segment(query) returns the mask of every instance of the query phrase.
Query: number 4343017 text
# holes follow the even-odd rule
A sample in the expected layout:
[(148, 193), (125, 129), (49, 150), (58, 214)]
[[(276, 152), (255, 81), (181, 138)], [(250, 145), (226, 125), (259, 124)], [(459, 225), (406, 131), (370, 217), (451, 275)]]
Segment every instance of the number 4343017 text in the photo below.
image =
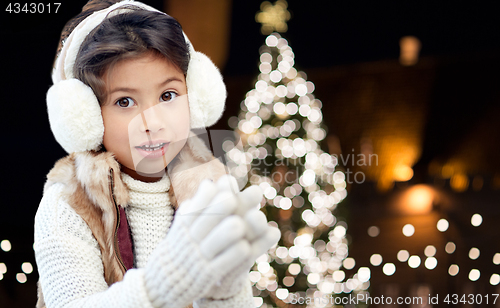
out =
[(37, 13), (57, 13), (62, 3), (47, 3), (49, 4), (41, 3), (9, 3), (6, 8), (5, 11), (9, 13), (16, 13), (14, 14), (22, 13), (26, 13), (30, 14)]

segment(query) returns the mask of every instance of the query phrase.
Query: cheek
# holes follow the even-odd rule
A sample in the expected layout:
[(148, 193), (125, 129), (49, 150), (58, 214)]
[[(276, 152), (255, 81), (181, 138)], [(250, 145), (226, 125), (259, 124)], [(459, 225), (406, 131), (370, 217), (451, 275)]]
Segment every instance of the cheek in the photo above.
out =
[(176, 133), (178, 137), (187, 138), (188, 135), (190, 130), (190, 116), (189, 107), (186, 102), (186, 104), (182, 106), (181, 106), (174, 112), (173, 112), (171, 118), (170, 116), (171, 129), (173, 129)]
[(128, 129), (126, 123), (124, 124), (122, 120), (109, 114), (103, 113), (104, 133), (103, 140), (103, 144), (106, 149), (113, 152), (117, 154), (128, 148), (129, 146)]

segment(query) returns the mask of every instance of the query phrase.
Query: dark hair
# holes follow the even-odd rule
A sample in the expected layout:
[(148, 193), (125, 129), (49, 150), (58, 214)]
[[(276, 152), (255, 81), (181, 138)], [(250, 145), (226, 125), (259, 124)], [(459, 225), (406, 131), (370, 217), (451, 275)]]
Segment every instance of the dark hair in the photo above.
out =
[[(165, 57), (186, 75), (189, 62), (189, 47), (186, 42), (180, 24), (171, 16), (158, 12), (146, 10), (129, 4), (126, 8), (132, 11), (121, 13), (107, 18), (88, 35), (83, 42), (77, 55), (74, 67), (74, 76), (92, 88), (101, 104), (105, 96), (103, 77), (104, 73), (120, 60), (134, 58), (148, 52), (152, 52)], [(78, 18), (83, 14), (87, 16), (94, 12), (110, 6), (114, 1), (90, 1), (84, 8)], [(76, 22), (67, 23), (74, 29), (84, 17)], [(90, 7), (92, 12), (85, 11), (86, 7)]]

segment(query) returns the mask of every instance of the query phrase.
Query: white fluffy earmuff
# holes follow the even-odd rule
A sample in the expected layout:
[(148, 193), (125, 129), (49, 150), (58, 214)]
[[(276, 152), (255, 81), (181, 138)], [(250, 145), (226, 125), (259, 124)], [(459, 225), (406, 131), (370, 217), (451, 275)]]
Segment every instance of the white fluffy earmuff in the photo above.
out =
[[(97, 150), (101, 147), (104, 133), (104, 126), (99, 103), (92, 89), (74, 77), (73, 70), (75, 61), (81, 45), (87, 35), (102, 22), (105, 18), (130, 11), (126, 6), (134, 5), (147, 10), (160, 12), (156, 9), (137, 1), (125, 0), (114, 4), (106, 9), (94, 13), (82, 21), (72, 32), (66, 40), (56, 61), (52, 75), (53, 85), (47, 93), (47, 106), (50, 126), (56, 140), (67, 153)], [(220, 71), (207, 56), (195, 50), (185, 35), (190, 48), (190, 60), (186, 77), (190, 114), (190, 128), (201, 128), (214, 125), (223, 113), (226, 97), (226, 89)]]

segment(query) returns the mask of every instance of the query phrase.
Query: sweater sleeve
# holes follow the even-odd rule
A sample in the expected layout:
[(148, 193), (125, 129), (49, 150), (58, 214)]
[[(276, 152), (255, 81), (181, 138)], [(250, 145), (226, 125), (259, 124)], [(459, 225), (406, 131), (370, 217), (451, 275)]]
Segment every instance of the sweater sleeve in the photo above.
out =
[(235, 307), (244, 308), (252, 308), (256, 307), (255, 304), (252, 293), (251, 284), (249, 279), (248, 282), (242, 289), (239, 293), (230, 298), (217, 300), (216, 299), (204, 298), (199, 300), (195, 302), (193, 308), (231, 308)]
[(105, 281), (100, 249), (90, 229), (83, 219), (61, 197), (61, 192), (64, 188), (63, 184), (54, 184), (44, 194), (35, 218), (35, 240), (34, 249), (44, 298), (47, 308), (58, 307), (152, 307), (146, 292), (143, 269), (134, 269), (127, 271), (122, 281), (116, 283), (109, 287)]

